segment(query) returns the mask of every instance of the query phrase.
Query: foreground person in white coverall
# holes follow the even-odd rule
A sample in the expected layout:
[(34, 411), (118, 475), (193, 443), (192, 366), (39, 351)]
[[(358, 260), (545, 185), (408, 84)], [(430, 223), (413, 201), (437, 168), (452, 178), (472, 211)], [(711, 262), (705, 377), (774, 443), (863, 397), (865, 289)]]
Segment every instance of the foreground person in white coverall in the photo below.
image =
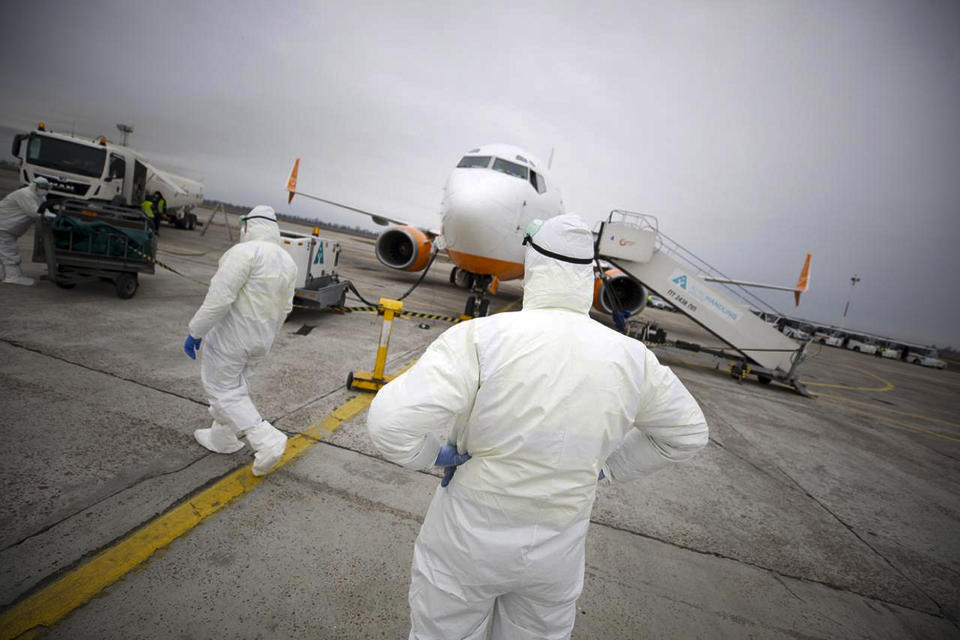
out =
[(30, 286), (35, 284), (35, 280), (23, 275), (20, 265), (21, 259), (16, 240), (26, 232), (33, 223), (40, 218), (38, 210), (50, 187), (49, 180), (38, 176), (33, 183), (12, 192), (0, 201), (0, 280), (5, 283)]
[(244, 436), (255, 452), (253, 475), (265, 475), (279, 462), (285, 450), (286, 436), (261, 417), (248, 394), (247, 380), (254, 369), (267, 355), (279, 330), (292, 308), (297, 269), (293, 260), (283, 248), (274, 210), (261, 204), (242, 217), (240, 241), (223, 254), (202, 305), (189, 323), (189, 332), (184, 348), (188, 356), (195, 358), (196, 350), (200, 351), (202, 384), (209, 399), (212, 427), (195, 431), (194, 436), (201, 445), (217, 453), (230, 454), (244, 448), (239, 436)]
[(678, 379), (640, 342), (613, 331), (588, 317), (593, 295), (593, 236), (578, 216), (565, 215), (547, 220), (538, 230), (528, 228), (523, 311), (480, 318), (454, 326), (439, 337), (410, 370), (383, 387), (367, 413), (370, 438), (387, 459), (415, 470), (448, 465), (447, 485), (437, 489), (415, 544), (410, 586), (411, 640), (486, 639), (489, 624), (492, 638), (508, 640), (569, 638), (583, 581), (585, 537), (600, 472), (612, 482), (625, 482), (669, 463), (690, 458), (707, 443), (708, 431), (702, 411)]

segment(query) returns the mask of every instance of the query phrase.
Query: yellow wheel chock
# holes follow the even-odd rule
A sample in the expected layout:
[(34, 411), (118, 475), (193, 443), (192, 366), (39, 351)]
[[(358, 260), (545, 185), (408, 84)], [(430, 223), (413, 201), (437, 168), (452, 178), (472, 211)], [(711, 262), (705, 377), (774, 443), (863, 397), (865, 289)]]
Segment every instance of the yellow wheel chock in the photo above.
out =
[(385, 367), (394, 318), (399, 315), (403, 308), (403, 302), (395, 300), (381, 298), (379, 302), (379, 312), (383, 317), (380, 333), (376, 358), (373, 372), (349, 372), (347, 379), (347, 389), (365, 390), (376, 392), (396, 376), (384, 375)]

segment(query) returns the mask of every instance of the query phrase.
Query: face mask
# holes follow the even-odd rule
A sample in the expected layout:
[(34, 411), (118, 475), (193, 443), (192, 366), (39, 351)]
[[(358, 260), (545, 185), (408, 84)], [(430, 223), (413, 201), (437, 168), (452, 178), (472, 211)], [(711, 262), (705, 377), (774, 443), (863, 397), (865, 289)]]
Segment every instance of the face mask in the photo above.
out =
[(533, 238), (543, 225), (545, 221), (537, 219), (531, 219), (525, 227), (523, 245), (529, 245), (537, 252), (550, 258), (561, 261), (576, 264), (590, 264), (594, 262), (594, 258), (576, 258), (555, 253), (544, 248), (536, 244), (533, 240)]

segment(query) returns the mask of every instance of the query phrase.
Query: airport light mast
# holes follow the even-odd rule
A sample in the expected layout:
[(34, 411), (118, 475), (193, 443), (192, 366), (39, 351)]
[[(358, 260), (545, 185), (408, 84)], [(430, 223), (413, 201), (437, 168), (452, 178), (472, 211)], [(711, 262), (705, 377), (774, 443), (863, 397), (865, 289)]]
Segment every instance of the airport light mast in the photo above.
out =
[(134, 131), (133, 125), (119, 123), (115, 125), (120, 132), (121, 130), (122, 136), (121, 145), (126, 147), (127, 139), (127, 135)]
[(841, 321), (841, 325), (842, 327), (844, 322), (847, 315), (852, 297), (853, 290), (854, 286), (862, 279), (855, 273), (850, 279), (851, 284), (851, 288), (849, 293), (848, 298), (845, 304)]

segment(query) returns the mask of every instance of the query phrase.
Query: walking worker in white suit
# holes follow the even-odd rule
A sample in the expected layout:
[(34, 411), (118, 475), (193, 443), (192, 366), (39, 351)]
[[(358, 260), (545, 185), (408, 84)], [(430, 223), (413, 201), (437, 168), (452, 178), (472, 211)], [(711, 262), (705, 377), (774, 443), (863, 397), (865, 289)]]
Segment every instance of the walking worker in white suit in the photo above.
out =
[(414, 367), (382, 388), (368, 411), (368, 431), (374, 443), (387, 459), (412, 469), (425, 470), (435, 465), (447, 467), (443, 485), (438, 487), (415, 544), (409, 596), (412, 639), (449, 640), (492, 638), (514, 640), (570, 637), (583, 581), (585, 538), (599, 477), (622, 483), (670, 463), (688, 459), (707, 444), (708, 429), (701, 409), (685, 387), (642, 343), (607, 328), (589, 317), (594, 285), (592, 232), (578, 216), (564, 215), (527, 225), (523, 311), (470, 320), (445, 331), (427, 350)]
[(253, 475), (264, 475), (270, 472), (283, 457), (287, 437), (263, 418), (248, 395), (247, 380), (254, 369), (268, 354), (279, 330), (292, 308), (297, 272), (295, 262), (282, 247), (276, 215), (271, 206), (259, 205), (241, 218), (240, 241), (223, 254), (204, 301), (189, 323), (189, 334), (184, 344), (185, 353), (193, 359), (199, 349), (201, 360), (201, 379), (210, 403), (213, 426), (194, 431), (195, 440), (215, 453), (230, 454), (244, 448), (240, 436), (244, 436), (255, 452)]

